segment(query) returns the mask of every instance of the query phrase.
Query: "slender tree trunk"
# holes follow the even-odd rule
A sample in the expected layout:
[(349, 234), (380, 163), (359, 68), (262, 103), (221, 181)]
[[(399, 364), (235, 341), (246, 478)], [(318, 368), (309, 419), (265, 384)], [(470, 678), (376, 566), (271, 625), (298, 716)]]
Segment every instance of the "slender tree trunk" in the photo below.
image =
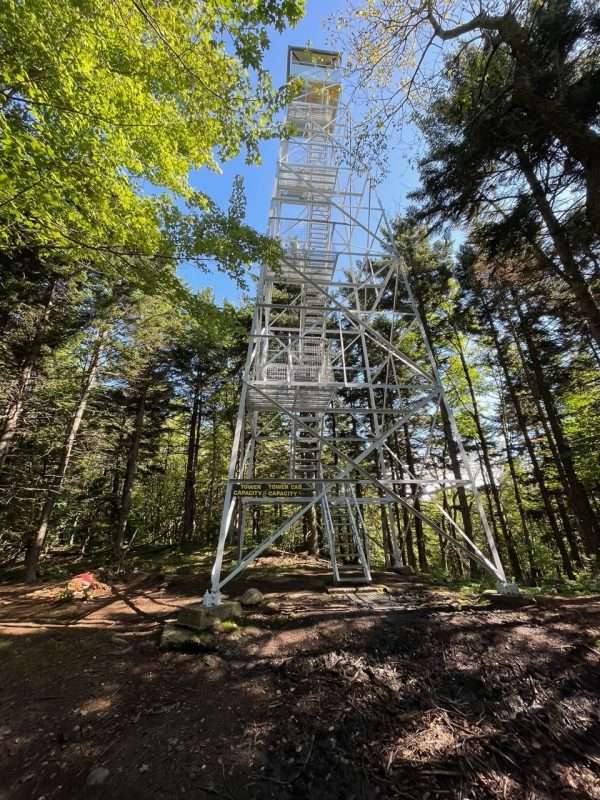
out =
[(319, 554), (319, 542), (317, 520), (316, 510), (314, 506), (304, 515), (307, 525), (307, 531), (306, 542), (308, 553), (316, 558)]
[[(382, 534), (384, 554), (384, 564), (386, 569), (392, 568), (392, 549), (391, 538), (388, 519), (386, 511), (383, 505), (380, 505), (379, 509), (380, 515), (380, 522), (382, 530)], [(383, 495), (380, 491), (380, 497)]]
[[(461, 482), (463, 479), (462, 472), (460, 464), (458, 447), (454, 439), (447, 410), (444, 403), (440, 403), (440, 409), (442, 422), (444, 433), (448, 446), (448, 450), (452, 471), (456, 480)], [(464, 485), (457, 485), (457, 491), (458, 505), (462, 519), (463, 531), (470, 540), (474, 542), (474, 534), (471, 516), (471, 512), (466, 491)], [(474, 579), (479, 576), (479, 567), (477, 563), (474, 559), (470, 559), (470, 567), (471, 575)]]
[[(445, 403), (440, 402), (440, 411), (443, 429), (451, 465), (454, 476), (457, 481), (462, 481), (463, 479), (459, 456), (459, 449), (453, 435), (449, 415)], [(471, 541), (475, 542), (470, 509), (466, 491), (464, 485), (458, 485), (457, 490), (460, 510), (463, 522), (463, 531)], [(433, 340), (430, 327), (422, 301), (417, 296), (417, 300), (425, 334), (431, 346)], [(474, 578), (479, 575), (479, 567), (475, 559), (470, 559), (470, 565), (471, 573)]]
[(516, 293), (512, 292), (520, 324), (520, 331), (525, 341), (536, 386), (540, 399), (543, 404), (556, 445), (566, 481), (565, 486), (570, 505), (579, 523), (579, 527), (586, 552), (596, 557), (600, 556), (600, 524), (595, 514), (586, 491), (576, 475), (571, 448), (564, 434), (561, 420), (545, 376), (538, 349)]
[(2, 467), (8, 455), (13, 440), (18, 430), (18, 425), (23, 409), (25, 399), (33, 371), (33, 363), (27, 363), (22, 370), (7, 407), (0, 431), (0, 468)]
[(591, 336), (587, 336), (586, 338), (590, 348), (591, 353), (592, 352), (596, 366), (596, 369), (600, 371), (600, 351), (598, 350), (598, 346), (595, 340)]
[(572, 561), (574, 562), (579, 569), (583, 569), (583, 563), (577, 538), (570, 521), (567, 509), (560, 493), (555, 493), (555, 500), (557, 509), (562, 522)]
[[(557, 472), (559, 481), (568, 493), (569, 479), (549, 422), (545, 407), (541, 397), (538, 380), (531, 372), (527, 356), (520, 340), (520, 336), (509, 315), (505, 312), (520, 360), (537, 412), (541, 426), (551, 454), (553, 465)], [(576, 538), (569, 516), (563, 503), (557, 503), (558, 511), (566, 538), (570, 546), (571, 553), (579, 550), (575, 542)], [(581, 564), (581, 558), (579, 552), (575, 563)], [(576, 520), (578, 515), (574, 514)]]
[(122, 551), (125, 531), (131, 507), (131, 494), (137, 470), (140, 444), (142, 436), (145, 417), (147, 395), (150, 384), (150, 380), (145, 380), (138, 396), (135, 421), (129, 447), (122, 490), (119, 503), (117, 523), (113, 535), (113, 556), (118, 563), (123, 555)]
[[(487, 484), (480, 489), (480, 496), (484, 496), (494, 539), (504, 551), (506, 548), (506, 544), (501, 532), (498, 527), (496, 511), (492, 499), (492, 495)], [(481, 477), (485, 480), (488, 473), (483, 460), (479, 445), (476, 449), (478, 463)]]
[[(419, 571), (426, 572), (428, 568), (423, 525), (421, 518), (415, 515), (412, 521), (414, 526), (417, 549)], [(411, 478), (415, 478), (415, 467), (408, 425), (406, 422), (403, 426), (404, 436), (404, 441), (407, 465)], [(421, 512), (421, 505), (417, 485), (412, 482), (411, 487), (412, 502), (413, 506), (417, 512)]]
[[(405, 563), (414, 570), (416, 569), (417, 561), (414, 547), (412, 523), (414, 518), (406, 507), (402, 505), (402, 516), (405, 547), (406, 552)], [(403, 483), (401, 487), (401, 496), (407, 499), (407, 484)], [(403, 479), (403, 472), (400, 466), (400, 478)]]
[[(451, 547), (448, 552), (448, 558), (450, 565), (455, 577), (459, 578), (463, 578), (465, 574), (465, 564), (463, 558), (463, 551), (456, 547)], [(457, 505), (453, 495), (451, 506), (448, 502), (447, 491), (444, 487), (442, 498), (442, 508), (456, 524), (456, 517)], [(453, 526), (449, 524), (447, 530), (451, 539), (456, 540), (456, 535)], [(446, 471), (444, 468), (444, 478)]]
[(121, 468), (121, 458), (124, 449), (126, 417), (126, 413), (122, 413), (120, 421), (117, 446), (114, 453), (114, 461), (112, 469), (111, 486), (111, 498), (109, 519), (110, 527), (113, 537), (118, 523), (120, 504)]
[(560, 555), (564, 570), (570, 579), (575, 577), (570, 559), (557, 523), (549, 492), (530, 436), (526, 419), (517, 393), (513, 383), (511, 373), (489, 309), (486, 302), (482, 298), (482, 305), (489, 330), (492, 336), (500, 365), (503, 372), (508, 392), (512, 402), (526, 447), (531, 461), (534, 476), (538, 485), (552, 535)]
[(195, 531), (196, 507), (196, 471), (199, 440), (199, 432), (201, 421), (201, 386), (200, 377), (196, 376), (189, 429), (184, 490), (182, 542), (189, 543), (194, 539)]
[[(553, 269), (569, 286), (582, 316), (587, 320), (591, 334), (596, 342), (600, 344), (600, 308), (591, 291), (589, 284), (581, 270), (574, 256), (569, 242), (548, 200), (543, 187), (539, 180), (529, 159), (522, 149), (517, 149), (517, 155), (521, 169), (526, 178), (562, 265), (562, 270)], [(547, 258), (547, 265), (552, 266), (552, 260)]]
[(31, 345), (21, 366), (21, 371), (14, 387), (0, 423), (0, 470), (7, 457), (13, 440), (16, 434), (33, 373), (40, 360), (43, 337), (52, 309), (56, 280), (52, 280), (47, 289), (42, 310)]
[(321, 549), (325, 546), (324, 527), (321, 512), (320, 505), (319, 503), (315, 508), (316, 533), (317, 535), (317, 544), (319, 553), (320, 555)]
[(533, 548), (531, 535), (524, 508), (518, 477), (516, 471), (516, 467), (509, 440), (504, 411), (502, 413), (502, 429), (508, 466), (511, 477), (516, 506), (519, 513), (528, 560), (529, 566), (529, 579), (533, 586), (539, 575), (539, 571), (535, 559)]
[(85, 371), (80, 387), (78, 400), (66, 431), (57, 468), (49, 483), (36, 530), (28, 544), (25, 563), (26, 569), (26, 582), (32, 582), (36, 580), (39, 561), (49, 526), (50, 517), (66, 475), (72, 452), (85, 412), (91, 391), (96, 381), (103, 344), (107, 334), (107, 329), (103, 329), (97, 336), (92, 348), (89, 363)]
[[(448, 541), (442, 534), (438, 533), (438, 541), (440, 552), (440, 563), (442, 570), (446, 573), (448, 572), (447, 547)], [(446, 529), (447, 521), (443, 517), (440, 522), (440, 526), (443, 531), (448, 535), (447, 527)]]
[(509, 14), (502, 17), (498, 30), (504, 29), (501, 34), (510, 45), (516, 62), (512, 96), (514, 103), (523, 107), (538, 124), (539, 122), (559, 140), (572, 158), (581, 163), (586, 187), (586, 211), (589, 222), (596, 233), (600, 235), (600, 136), (594, 128), (577, 118), (564, 102), (560, 98), (551, 99), (545, 94), (540, 94), (536, 88), (537, 67), (528, 41), (529, 33)]
[[(412, 518), (408, 508), (403, 503), (402, 508), (402, 523), (400, 520), (398, 504), (394, 504), (396, 508), (398, 531), (404, 531), (401, 539), (401, 543), (403, 551), (403, 562), (412, 569), (416, 569), (416, 558), (414, 550), (414, 546), (412, 530)], [(400, 455), (404, 452), (400, 445), (397, 431), (394, 431), (393, 438), (395, 451), (399, 458), (395, 463), (395, 467), (396, 471), (395, 476), (400, 480), (400, 494), (404, 499), (408, 500), (408, 485), (404, 482), (405, 474)], [(404, 434), (406, 437), (406, 430)]]
[(211, 533), (211, 541), (214, 536), (217, 526), (217, 514), (214, 507), (215, 503), (215, 490), (217, 475), (217, 436), (218, 424), (216, 407), (213, 407), (212, 414), (211, 451), (211, 461), (210, 476), (208, 488), (208, 504), (210, 524), (207, 526)]
[[(402, 522), (400, 515), (399, 503), (395, 502), (391, 504), (394, 521), (394, 526), (397, 533), (397, 539), (401, 563), (404, 565), (408, 564), (406, 553), (406, 549), (404, 537), (405, 527)], [(391, 461), (391, 474), (394, 481), (398, 481), (400, 466), (396, 461)], [(399, 489), (402, 496), (406, 496), (404, 491), (405, 485), (401, 483)], [(394, 441), (397, 449), (397, 432), (394, 432)]]
[(490, 491), (496, 514), (515, 580), (521, 582), (523, 578), (520, 562), (513, 538), (504, 513), (497, 484), (493, 472), (487, 439), (482, 426), (478, 403), (460, 339), (457, 334), (457, 348), (461, 364), (466, 381), (473, 410), (473, 416), (481, 446), (482, 457), (488, 477)]

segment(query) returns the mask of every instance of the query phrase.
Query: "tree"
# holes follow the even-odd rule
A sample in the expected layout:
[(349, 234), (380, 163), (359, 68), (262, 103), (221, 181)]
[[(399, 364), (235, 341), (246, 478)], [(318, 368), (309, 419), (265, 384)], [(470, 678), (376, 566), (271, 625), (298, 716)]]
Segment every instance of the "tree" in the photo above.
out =
[[(449, 249), (447, 244), (439, 243), (432, 247), (412, 219), (398, 219), (394, 227), (395, 245), (406, 261), (415, 297), (423, 324), (425, 334), (431, 346), (439, 369), (441, 368), (440, 357), (444, 349), (447, 333), (436, 316), (438, 309), (438, 297), (447, 292), (450, 275)], [(464, 478), (458, 446), (453, 432), (450, 418), (445, 403), (440, 403), (440, 414), (445, 445), (454, 477), (458, 482), (462, 482)], [(472, 515), (467, 493), (463, 484), (459, 483), (457, 490), (458, 502), (464, 531), (471, 540), (475, 539)], [(412, 471), (413, 455), (409, 447), (407, 453), (409, 466)], [(416, 526), (417, 545), (420, 534), (420, 526)]]
[(97, 302), (101, 302), (99, 288), (95, 280), (85, 281), (85, 269), (72, 270), (59, 258), (40, 259), (38, 252), (31, 248), (21, 248), (10, 256), (0, 252), (0, 264), (3, 276), (0, 292), (1, 307), (0, 320), (2, 339), (0, 346), (0, 363), (3, 369), (0, 384), (3, 412), (0, 418), (0, 468), (4, 463), (18, 430), (25, 403), (34, 382), (41, 370), (44, 358), (51, 350), (58, 347), (84, 327), (89, 319), (90, 309)]
[[(6, 249), (24, 243), (100, 261), (99, 268), (138, 271), (142, 266), (145, 280), (158, 279), (167, 260), (184, 257), (201, 259), (217, 253), (195, 250), (179, 253), (173, 229), (189, 228), (188, 241), (193, 240), (195, 227), (200, 224), (199, 239), (203, 241), (203, 214), (210, 209), (209, 199), (190, 188), (190, 169), (219, 168), (216, 159), (228, 159), (245, 147), (250, 161), (258, 159), (257, 143), (280, 132), (272, 117), (290, 96), (288, 87), (275, 91), (261, 61), (268, 44), (267, 28), (296, 22), (302, 13), (302, 0), (227, 3), (186, 0), (149, 6), (140, 0), (127, 4), (98, 0), (86, 3), (31, 0), (22, 5), (5, 0), (0, 18), (1, 58), (0, 89), (1, 95), (0, 128), (4, 145), (1, 155), (3, 244)], [(117, 263), (105, 264), (102, 255), (115, 255)], [(132, 263), (136, 255), (145, 260)]]
[[(227, 4), (186, 0), (152, 6), (95, 0), (87, 4), (34, 0), (21, 4), (6, 0), (0, 15), (0, 135), (4, 144), (0, 156), (0, 254), (3, 270), (12, 276), (2, 293), (8, 295), (9, 309), (1, 324), (20, 318), (18, 328), (3, 345), (0, 356), (9, 366), (0, 423), (0, 466), (17, 436), (25, 402), (45, 354), (85, 323), (70, 326), (60, 304), (79, 309), (76, 291), (90, 292), (95, 284), (109, 294), (122, 284), (149, 294), (167, 294), (182, 304), (188, 299), (174, 269), (183, 259), (204, 269), (220, 267), (242, 283), (244, 265), (255, 260), (276, 261), (280, 246), (243, 224), (243, 188), (238, 180), (229, 209), (224, 211), (190, 184), (190, 170), (205, 167), (218, 170), (218, 163), (245, 148), (249, 162), (258, 160), (258, 142), (282, 131), (274, 116), (294, 90), (293, 84), (276, 91), (262, 65), (270, 26), (279, 29), (300, 19), (303, 0)], [(33, 284), (33, 299), (23, 288)]]
[(510, 64), (497, 58), (494, 71), (487, 67), (479, 52), (466, 49), (452, 68), (447, 86), (448, 94), (438, 98), (421, 121), (430, 148), (420, 164), (422, 187), (413, 195), (421, 204), (420, 218), (441, 225), (451, 221), (471, 222), (480, 246), (487, 248), (488, 255), (526, 253), (533, 255), (522, 260), (521, 278), (530, 284), (542, 272), (558, 277), (570, 294), (579, 315), (597, 342), (600, 337), (600, 306), (594, 294), (594, 283), (597, 276), (596, 258), (598, 243), (581, 211), (579, 175), (565, 164), (563, 155), (540, 129), (510, 103), (501, 90), (508, 80)]
[(59, 460), (55, 474), (51, 476), (36, 529), (27, 544), (27, 550), (25, 563), (26, 569), (26, 580), (31, 583), (36, 579), (39, 560), (45, 541), (49, 526), (50, 518), (66, 475), (77, 436), (81, 425), (91, 392), (96, 382), (104, 343), (108, 332), (108, 325), (104, 324), (93, 332), (93, 340), (89, 349), (89, 357), (83, 371), (78, 397), (66, 427)]
[(189, 429), (187, 440), (181, 542), (190, 543), (195, 539), (197, 513), (196, 504), (196, 487), (199, 452), (201, 443), (201, 432), (207, 400), (218, 392), (222, 382), (232, 377), (232, 372), (240, 369), (239, 358), (234, 358), (232, 367), (231, 357), (244, 352), (247, 325), (240, 324), (246, 315), (226, 305), (222, 312), (215, 308), (206, 292), (195, 298), (196, 313), (189, 317), (182, 333), (173, 345), (171, 359), (173, 371), (176, 377), (181, 395), (189, 414)]
[(341, 20), (349, 30), (352, 65), (356, 66), (363, 85), (394, 86), (394, 91), (386, 94), (375, 115), (375, 128), (383, 128), (413, 105), (425, 103), (445, 77), (445, 63), (435, 56), (434, 48), (453, 47), (452, 56), (459, 57), (466, 47), (475, 49), (483, 65), (482, 89), (488, 74), (494, 71), (498, 60), (508, 59), (510, 79), (494, 99), (521, 112), (530, 124), (542, 129), (578, 166), (586, 192), (586, 211), (589, 223), (600, 235), (600, 137), (597, 128), (600, 111), (600, 50), (598, 43), (600, 17), (594, 4), (572, 0), (515, 3), (510, 0), (489, 0), (478, 4), (478, 11), (469, 16), (469, 7), (456, 0), (376, 0), (356, 5), (350, 15), (343, 15)]
[[(547, 303), (530, 296), (526, 307), (521, 299), (515, 306), (515, 295), (519, 290), (511, 271), (502, 262), (491, 264), (483, 258), (477, 259), (473, 250), (466, 248), (461, 257), (461, 276), (471, 312), (479, 318), (482, 328), (490, 334), (494, 348), (493, 358), (499, 363), (540, 492), (554, 541), (560, 552), (566, 573), (572, 576), (573, 570), (562, 540), (564, 534), (569, 542), (572, 558), (579, 563), (578, 545), (573, 537), (570, 518), (563, 514), (561, 496), (565, 494), (571, 515), (591, 556), (597, 549), (597, 520), (586, 488), (574, 469), (571, 447), (565, 437), (560, 406), (561, 382), (569, 386), (574, 376), (570, 363), (572, 343), (567, 340), (555, 341), (557, 333), (550, 321), (553, 312)], [(553, 504), (551, 484), (556, 483), (560, 490), (556, 509)], [(563, 533), (559, 531), (556, 512), (562, 517)]]

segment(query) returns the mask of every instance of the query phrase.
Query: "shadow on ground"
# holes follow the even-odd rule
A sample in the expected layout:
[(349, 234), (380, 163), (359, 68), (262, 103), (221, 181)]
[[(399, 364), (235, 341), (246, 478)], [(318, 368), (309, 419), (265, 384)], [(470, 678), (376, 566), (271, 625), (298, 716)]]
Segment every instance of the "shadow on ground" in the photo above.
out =
[[(318, 566), (303, 566), (298, 575), (261, 575), (260, 584), (280, 605), (280, 613), (268, 615), (258, 610), (248, 614), (242, 632), (224, 641), (217, 652), (191, 655), (158, 652), (159, 621), (173, 615), (178, 605), (196, 599), (200, 585), (187, 579), (133, 589), (75, 622), (26, 626), (20, 615), (11, 622), (9, 602), (4, 605), (0, 644), (1, 705), (0, 762), (2, 800), (69, 798), (255, 798), (292, 799), (449, 798), (479, 800), (484, 798), (589, 800), (600, 797), (600, 656), (597, 646), (600, 612), (595, 605), (497, 610), (476, 604), (456, 605), (456, 597), (396, 580), (387, 595), (326, 594)], [(88, 786), (90, 772), (105, 767), (101, 785)], [(252, 572), (232, 590), (232, 594), (252, 583)]]

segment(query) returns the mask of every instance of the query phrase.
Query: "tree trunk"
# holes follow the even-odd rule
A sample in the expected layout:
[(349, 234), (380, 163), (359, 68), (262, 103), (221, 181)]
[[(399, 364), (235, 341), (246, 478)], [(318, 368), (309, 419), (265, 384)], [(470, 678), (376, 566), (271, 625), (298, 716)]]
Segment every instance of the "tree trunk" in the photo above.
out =
[(473, 416), (481, 446), (482, 457), (488, 477), (490, 491), (512, 570), (515, 581), (521, 582), (523, 577), (522, 570), (512, 535), (503, 510), (499, 491), (494, 477), (488, 443), (481, 422), (479, 407), (459, 336), (457, 336), (457, 348), (462, 368), (467, 384), (473, 412)]
[[(527, 356), (521, 343), (520, 334), (515, 328), (509, 314), (505, 312), (508, 322), (517, 350), (520, 360), (539, 418), (540, 423), (552, 457), (552, 462), (562, 486), (568, 491), (569, 479), (549, 422), (546, 410), (541, 397), (538, 381), (536, 376), (532, 374)], [(569, 544), (572, 555), (578, 548), (575, 542), (576, 537), (568, 514), (563, 503), (557, 502), (558, 513), (561, 520), (565, 536)], [(581, 563), (580, 553), (574, 563)], [(574, 514), (576, 520), (578, 515)]]
[[(463, 480), (459, 457), (458, 447), (454, 439), (447, 410), (443, 401), (440, 405), (440, 409), (444, 433), (448, 446), (448, 450), (452, 471), (457, 482)], [(471, 512), (466, 491), (464, 485), (457, 485), (457, 491), (458, 503), (463, 525), (463, 531), (470, 540), (474, 542), (474, 534), (471, 516)], [(471, 574), (474, 579), (479, 576), (479, 568), (477, 562), (471, 558), (470, 563)]]
[[(400, 514), (399, 504), (395, 502), (391, 504), (395, 530), (397, 535), (397, 541), (400, 559), (403, 566), (408, 564), (404, 537), (405, 527), (401, 519)], [(396, 482), (401, 474), (401, 465), (393, 459), (390, 464), (391, 474), (392, 479)], [(405, 484), (400, 483), (399, 488), (401, 496), (405, 497)], [(393, 439), (397, 451), (397, 432), (395, 431), (393, 435)]]
[(201, 386), (200, 379), (198, 375), (195, 382), (188, 438), (187, 455), (184, 490), (182, 542), (189, 543), (194, 539), (195, 531), (196, 507), (196, 473), (199, 437), (199, 431), (201, 423)]
[(52, 309), (56, 280), (52, 280), (47, 289), (42, 310), (31, 345), (21, 366), (21, 372), (17, 380), (0, 424), (0, 470), (5, 461), (16, 433), (33, 372), (40, 359), (43, 336)]
[[(523, 150), (518, 148), (517, 155), (521, 169), (526, 178), (562, 265), (562, 270), (553, 269), (569, 286), (582, 316), (587, 320), (590, 332), (595, 341), (600, 344), (600, 309), (590, 289), (589, 285), (574, 256), (569, 242), (558, 219), (557, 219), (531, 163)], [(550, 266), (554, 265), (551, 259), (546, 259), (546, 263)]]
[(207, 494), (207, 530), (210, 531), (210, 538), (206, 544), (211, 544), (217, 529), (215, 503), (215, 489), (217, 478), (217, 441), (218, 423), (216, 407), (213, 407), (212, 414), (211, 449), (211, 462), (210, 475)]
[(523, 504), (519, 481), (516, 471), (516, 467), (509, 440), (505, 417), (503, 411), (502, 416), (502, 429), (508, 466), (511, 477), (516, 506), (519, 513), (525, 543), (529, 566), (529, 580), (531, 585), (535, 585), (539, 576), (539, 570), (536, 563), (533, 549), (531, 536)]
[(571, 156), (582, 164), (586, 186), (586, 210), (589, 222), (596, 233), (600, 235), (600, 136), (580, 122), (560, 103), (538, 94), (532, 89), (532, 85), (523, 72), (515, 78), (515, 86), (513, 94), (513, 100), (528, 110), (535, 119), (541, 121), (557, 138), (565, 147)]
[[(453, 547), (448, 550), (447, 560), (455, 577), (462, 579), (465, 574), (465, 566), (463, 556), (463, 551), (457, 547)], [(448, 502), (447, 491), (444, 487), (442, 494), (442, 509), (449, 515), (453, 522), (456, 522), (456, 505), (453, 495), (451, 507)], [(454, 526), (449, 524), (447, 530), (448, 534), (451, 539), (456, 540), (456, 535), (454, 530)], [(444, 479), (446, 471), (444, 468)]]
[(571, 525), (567, 509), (562, 499), (561, 493), (555, 493), (555, 500), (557, 509), (562, 522), (565, 533), (565, 537), (569, 546), (570, 555), (572, 560), (579, 569), (583, 569), (583, 564), (579, 546), (575, 532)]
[(578, 521), (584, 547), (587, 553), (596, 557), (600, 556), (600, 524), (590, 503), (589, 498), (575, 471), (571, 448), (564, 434), (561, 420), (557, 410), (552, 393), (546, 380), (539, 352), (531, 332), (529, 322), (525, 317), (516, 293), (512, 292), (516, 310), (519, 318), (521, 333), (525, 341), (537, 389), (545, 409), (550, 427), (556, 443), (566, 482), (565, 486), (570, 505)]
[(512, 97), (513, 104), (522, 108), (536, 124), (540, 124), (555, 136), (568, 152), (570, 156), (582, 165), (586, 187), (586, 209), (588, 218), (595, 231), (600, 234), (600, 137), (594, 128), (577, 118), (558, 92), (554, 98), (538, 91), (536, 85), (538, 70), (529, 42), (531, 31), (520, 23), (511, 11), (498, 15), (480, 12), (467, 21), (449, 28), (443, 28), (430, 8), (428, 18), (435, 36), (445, 41), (451, 40), (471, 31), (498, 33), (500, 39), (509, 46), (514, 62), (513, 68)]
[(319, 556), (319, 542), (316, 510), (313, 505), (304, 516), (307, 524), (307, 533), (306, 540), (307, 550), (309, 554), (316, 557)]
[[(390, 569), (392, 566), (392, 547), (391, 538), (388, 519), (386, 511), (383, 505), (380, 505), (379, 509), (380, 515), (380, 522), (382, 530), (382, 536), (384, 555), (384, 565), (386, 569)], [(382, 495), (381, 490), (380, 492), (380, 498)]]
[(26, 582), (32, 582), (36, 581), (39, 559), (43, 548), (49, 525), (50, 517), (66, 475), (75, 441), (81, 425), (91, 391), (96, 381), (103, 344), (107, 334), (107, 328), (99, 332), (93, 345), (89, 362), (81, 382), (78, 400), (65, 434), (58, 466), (55, 473), (50, 480), (36, 530), (28, 544), (25, 563), (26, 569)]
[[(405, 563), (415, 571), (417, 562), (414, 547), (412, 525), (412, 520), (417, 518), (412, 517), (407, 507), (402, 505), (402, 518), (404, 535), (403, 537), (405, 545)], [(401, 496), (407, 499), (407, 484), (401, 483)], [(401, 480), (404, 476), (402, 468), (399, 464), (399, 476)], [(398, 449), (397, 442), (395, 447)]]
[[(420, 571), (426, 572), (428, 568), (422, 519), (418, 516), (414, 516), (413, 520), (417, 549), (418, 562)], [(403, 426), (407, 465), (411, 479), (415, 477), (414, 461), (408, 425), (406, 422)], [(411, 488), (412, 502), (413, 506), (417, 512), (421, 512), (421, 507), (417, 484), (412, 483)]]
[(134, 427), (130, 441), (121, 496), (119, 503), (117, 523), (113, 535), (113, 556), (118, 563), (121, 559), (125, 530), (131, 508), (131, 494), (137, 470), (140, 444), (144, 425), (146, 402), (150, 381), (145, 379), (138, 397)]
[[(445, 439), (447, 444), (451, 465), (454, 476), (457, 481), (462, 481), (463, 479), (459, 456), (459, 449), (453, 435), (448, 411), (443, 400), (440, 404), (440, 411)], [(457, 490), (460, 510), (463, 522), (463, 531), (471, 541), (475, 542), (470, 510), (466, 491), (464, 485), (458, 485)], [(433, 353), (431, 330), (422, 301), (418, 296), (417, 301), (424, 331)], [(479, 573), (479, 566), (475, 560), (471, 559), (471, 572), (473, 577), (477, 577)]]
[(486, 302), (482, 298), (482, 305), (485, 315), (488, 328), (492, 336), (500, 365), (503, 372), (509, 395), (515, 411), (524, 442), (530, 458), (535, 479), (538, 485), (552, 535), (560, 555), (564, 570), (569, 578), (575, 578), (571, 562), (558, 526), (548, 490), (545, 481), (529, 432), (526, 419), (521, 406), (520, 401), (512, 380), (510, 370), (489, 309)]

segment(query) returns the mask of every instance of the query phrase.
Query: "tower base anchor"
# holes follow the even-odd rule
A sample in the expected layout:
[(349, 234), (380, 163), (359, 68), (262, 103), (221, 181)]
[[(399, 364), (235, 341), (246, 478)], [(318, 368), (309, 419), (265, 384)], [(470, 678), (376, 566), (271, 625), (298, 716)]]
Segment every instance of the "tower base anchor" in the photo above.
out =
[(519, 588), (517, 584), (513, 582), (501, 581), (496, 581), (496, 588), (498, 593), (503, 595), (516, 596), (520, 595)]

